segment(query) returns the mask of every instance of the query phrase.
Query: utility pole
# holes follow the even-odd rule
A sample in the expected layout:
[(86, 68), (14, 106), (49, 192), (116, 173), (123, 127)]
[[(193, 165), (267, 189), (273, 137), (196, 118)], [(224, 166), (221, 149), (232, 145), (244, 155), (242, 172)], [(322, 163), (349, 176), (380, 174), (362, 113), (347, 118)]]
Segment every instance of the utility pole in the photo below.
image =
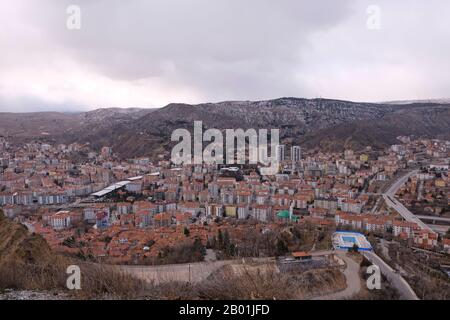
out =
[(190, 262), (188, 266), (189, 268), (189, 275), (188, 278), (189, 276), (189, 281), (187, 282), (191, 283), (191, 267)]

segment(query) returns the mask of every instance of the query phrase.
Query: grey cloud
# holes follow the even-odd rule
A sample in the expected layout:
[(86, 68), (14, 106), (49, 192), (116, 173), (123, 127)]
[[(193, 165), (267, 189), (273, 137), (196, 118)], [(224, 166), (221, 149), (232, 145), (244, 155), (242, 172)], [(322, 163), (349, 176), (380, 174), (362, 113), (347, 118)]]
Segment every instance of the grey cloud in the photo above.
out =
[[(424, 5), (422, 1), (376, 1), (382, 10), (382, 30), (369, 32), (365, 26), (367, 17), (365, 10), (373, 2), (364, 0), (321, 1), (207, 0), (159, 0), (145, 1), (93, 0), (61, 1), (42, 0), (38, 2), (18, 1), (7, 22), (7, 31), (0, 31), (0, 43), (9, 49), (0, 65), (13, 74), (22, 71), (57, 70), (53, 61), (68, 60), (86, 72), (78, 77), (102, 77), (104, 92), (113, 80), (114, 90), (126, 83), (136, 102), (153, 106), (176, 99), (188, 102), (198, 102), (234, 99), (264, 99), (282, 96), (322, 96), (360, 100), (386, 100), (443, 97), (447, 94), (444, 88), (450, 84), (450, 76), (437, 67), (443, 64), (448, 67), (447, 57), (450, 52), (449, 21), (440, 19), (450, 8), (446, 0), (433, 0)], [(72, 91), (58, 88), (58, 103), (77, 105), (90, 103), (89, 95), (76, 86)], [(78, 4), (82, 11), (82, 30), (70, 31), (65, 28), (66, 17), (65, 10), (68, 4)], [(92, 99), (92, 104), (108, 106), (107, 93)], [(39, 99), (51, 98), (52, 90), (38, 89)], [(404, 80), (404, 87), (394, 88), (383, 77), (385, 73), (394, 83)], [(0, 81), (0, 97), (11, 89)], [(434, 50), (431, 46), (437, 41), (441, 50)], [(433, 77), (437, 82), (427, 81), (422, 77)], [(126, 100), (127, 95), (120, 95), (121, 103)], [(23, 96), (36, 94), (24, 91)], [(20, 94), (18, 90), (9, 101)], [(60, 81), (54, 80), (50, 88)], [(49, 82), (55, 75), (49, 74)], [(408, 90), (414, 92), (408, 97)]]

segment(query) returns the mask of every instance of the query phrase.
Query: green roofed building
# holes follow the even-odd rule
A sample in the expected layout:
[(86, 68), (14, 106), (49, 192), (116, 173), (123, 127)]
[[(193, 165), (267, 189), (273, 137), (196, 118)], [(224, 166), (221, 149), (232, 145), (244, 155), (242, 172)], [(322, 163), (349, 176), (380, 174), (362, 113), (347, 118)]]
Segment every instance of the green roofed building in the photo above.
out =
[(280, 220), (281, 219), (289, 220), (290, 219), (293, 221), (298, 221), (299, 217), (293, 215), (291, 216), (290, 212), (286, 210), (283, 210), (279, 212), (278, 211), (277, 216)]

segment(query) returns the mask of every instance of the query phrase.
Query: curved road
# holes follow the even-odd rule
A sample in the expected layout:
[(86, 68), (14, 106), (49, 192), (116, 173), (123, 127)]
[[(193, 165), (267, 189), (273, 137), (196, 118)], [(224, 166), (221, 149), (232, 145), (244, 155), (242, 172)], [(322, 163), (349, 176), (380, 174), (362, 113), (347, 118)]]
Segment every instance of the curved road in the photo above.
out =
[(371, 262), (375, 265), (379, 267), (381, 272), (399, 292), (401, 299), (406, 300), (420, 300), (415, 293), (406, 281), (401, 275), (397, 273), (386, 263), (378, 256), (372, 252), (364, 252), (363, 255)]
[[(173, 281), (194, 282), (199, 282), (206, 279), (209, 275), (216, 271), (225, 265), (230, 264), (238, 264), (242, 263), (242, 259), (234, 260), (223, 260), (211, 262), (202, 262), (183, 264), (164, 265), (156, 266), (118, 266), (121, 270), (132, 274), (138, 278), (156, 283), (160, 283)], [(361, 290), (361, 282), (359, 274), (359, 265), (352, 259), (346, 256), (346, 252), (340, 252), (328, 250), (321, 251), (311, 252), (311, 256), (322, 256), (331, 254), (335, 254), (340, 258), (345, 261), (346, 267), (343, 272), (346, 279), (346, 288), (342, 291), (313, 298), (317, 300), (333, 300), (350, 299)], [(273, 261), (274, 258), (252, 258), (253, 261), (266, 262)]]
[(338, 300), (351, 299), (355, 295), (359, 293), (361, 289), (361, 280), (359, 275), (360, 265), (352, 259), (346, 256), (346, 252), (338, 253), (340, 252), (334, 252), (338, 257), (344, 260), (346, 264), (346, 268), (343, 272), (346, 279), (347, 286), (344, 290), (329, 294), (313, 298), (313, 300)]
[[(383, 195), (386, 205), (398, 212), (406, 221), (415, 223), (425, 230), (432, 232), (434, 232), (429, 226), (422, 221), (408, 209), (399, 201), (395, 197), (395, 195), (400, 188), (407, 182), (410, 177), (418, 173), (418, 170), (413, 170), (396, 180)], [(402, 299), (407, 300), (419, 300), (415, 293), (403, 277), (393, 270), (389, 265), (373, 252), (363, 252), (364, 256), (371, 262), (379, 267), (381, 272), (399, 292)]]
[[(223, 260), (221, 261), (192, 263), (188, 264), (163, 265), (159, 266), (119, 266), (120, 269), (144, 280), (159, 283), (170, 281), (197, 282), (204, 280), (211, 274), (225, 265), (236, 263), (242, 263), (242, 260)], [(327, 255), (333, 253), (343, 260), (347, 264), (343, 272), (346, 279), (346, 288), (342, 291), (313, 298), (315, 300), (335, 300), (350, 299), (361, 291), (361, 281), (359, 273), (360, 267), (354, 260), (347, 256), (345, 251), (320, 251), (311, 253), (314, 256), (318, 256)], [(363, 255), (374, 264), (379, 266), (380, 270), (399, 292), (402, 299), (409, 300), (418, 300), (416, 295), (407, 282), (379, 257), (374, 252), (364, 252)], [(254, 258), (253, 260), (264, 262), (273, 261), (273, 258)]]
[(394, 197), (397, 192), (407, 181), (410, 177), (418, 173), (418, 170), (414, 170), (405, 175), (401, 177), (391, 185), (389, 189), (382, 195), (387, 205), (397, 211), (406, 221), (415, 223), (421, 227), (421, 228), (430, 232), (434, 232), (428, 225), (423, 222)]
[(120, 265), (119, 268), (123, 271), (130, 273), (138, 278), (147, 281), (154, 282), (155, 284), (174, 281), (188, 282), (195, 283), (200, 282), (208, 278), (213, 273), (225, 265), (246, 263), (243, 261), (269, 262), (274, 261), (274, 258), (247, 258), (245, 259), (223, 260), (204, 262), (200, 262), (177, 264), (148, 266), (144, 265)]

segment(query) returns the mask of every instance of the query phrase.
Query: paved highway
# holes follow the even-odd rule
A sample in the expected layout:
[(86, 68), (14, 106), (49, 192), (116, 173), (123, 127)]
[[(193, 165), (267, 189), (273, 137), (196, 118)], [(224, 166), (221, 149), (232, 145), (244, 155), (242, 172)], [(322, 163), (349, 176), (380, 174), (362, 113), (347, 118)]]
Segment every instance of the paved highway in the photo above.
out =
[(415, 293), (403, 277), (392, 269), (392, 268), (373, 252), (364, 252), (363, 254), (370, 262), (379, 267), (381, 272), (390, 282), (398, 291), (400, 295), (402, 300), (420, 300)]
[(414, 170), (397, 179), (389, 188), (386, 192), (385, 194), (391, 195), (393, 196), (397, 192), (399, 188), (407, 182), (410, 177), (418, 173), (418, 170)]
[(397, 211), (405, 220), (409, 222), (413, 222), (419, 225), (423, 229), (428, 231), (433, 232), (433, 231), (428, 225), (423, 222), (416, 216), (411, 212), (401, 203), (394, 197), (397, 192), (407, 181), (410, 177), (418, 173), (418, 170), (414, 170), (403, 176), (393, 183), (383, 196), (384, 199), (387, 205)]
[[(395, 197), (395, 195), (400, 188), (407, 182), (410, 177), (418, 173), (418, 170), (413, 170), (396, 180), (383, 195), (383, 198), (388, 206), (398, 212), (406, 221), (415, 223), (425, 230), (433, 232), (430, 226), (429, 226), (419, 219), (421, 218), (430, 218), (428, 217), (416, 216), (399, 201)], [(371, 262), (379, 267), (381, 272), (391, 283), (398, 291), (400, 294), (402, 299), (407, 300), (420, 300), (415, 293), (403, 277), (390, 267), (389, 265), (373, 252), (363, 252), (364, 256)], [(446, 221), (446, 219), (438, 221)]]
[(428, 220), (444, 222), (450, 222), (450, 218), (440, 217), (432, 216), (416, 215), (419, 218), (424, 220)]
[(430, 225), (430, 228), (434, 231), (438, 233), (445, 234), (449, 229), (450, 231), (450, 226), (438, 225)]

